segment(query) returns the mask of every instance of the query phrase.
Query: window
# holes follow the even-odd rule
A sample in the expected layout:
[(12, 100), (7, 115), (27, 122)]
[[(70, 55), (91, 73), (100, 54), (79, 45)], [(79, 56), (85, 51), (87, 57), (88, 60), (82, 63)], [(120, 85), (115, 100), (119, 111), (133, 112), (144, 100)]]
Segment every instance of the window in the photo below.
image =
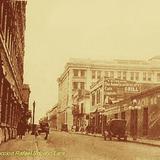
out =
[(148, 81), (151, 81), (152, 79), (152, 73), (148, 73)]
[(101, 77), (101, 71), (97, 71), (97, 79), (100, 79)]
[(157, 81), (160, 81), (160, 73), (157, 73)]
[(134, 72), (131, 72), (131, 75), (130, 80), (134, 80)]
[(92, 79), (95, 79), (96, 77), (96, 71), (92, 71)]
[(146, 76), (146, 72), (143, 72), (143, 81), (146, 81), (147, 80)]
[(92, 106), (96, 105), (95, 104), (95, 93), (93, 93), (92, 96)]
[(117, 76), (118, 79), (121, 79), (121, 73), (122, 72), (118, 71)]
[(75, 69), (73, 71), (74, 76), (78, 77), (76, 76), (78, 76), (78, 71), (79, 70)]
[(114, 113), (114, 118), (117, 119), (118, 119), (118, 113), (116, 113), (115, 115)]
[(78, 82), (73, 82), (73, 88), (74, 90), (78, 89)]
[(139, 78), (139, 72), (136, 72), (135, 74), (135, 78), (138, 82)]
[(80, 89), (85, 89), (85, 85), (84, 82), (80, 82)]
[(97, 93), (97, 104), (100, 103), (100, 98), (101, 94), (100, 96), (100, 90), (98, 90)]
[(80, 73), (81, 73), (81, 77), (85, 77), (85, 70), (81, 70)]
[(81, 114), (85, 113), (84, 112), (84, 106), (82, 102), (81, 104)]
[(114, 78), (114, 72), (112, 70), (110, 73), (110, 77), (113, 78)]
[(109, 75), (108, 71), (105, 71), (105, 77), (109, 77)]
[(125, 119), (125, 112), (121, 112), (121, 119)]
[(123, 72), (123, 80), (126, 80), (126, 72)]

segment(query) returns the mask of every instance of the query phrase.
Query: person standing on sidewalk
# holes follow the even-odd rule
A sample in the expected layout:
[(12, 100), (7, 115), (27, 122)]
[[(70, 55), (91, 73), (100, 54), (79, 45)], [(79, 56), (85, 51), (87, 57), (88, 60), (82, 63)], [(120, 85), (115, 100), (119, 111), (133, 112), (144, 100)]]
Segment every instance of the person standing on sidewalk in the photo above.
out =
[(21, 119), (18, 124), (17, 127), (17, 135), (18, 135), (21, 140), (22, 138), (25, 134), (26, 128), (26, 126), (22, 119)]
[(44, 139), (47, 140), (49, 133), (49, 124), (47, 122), (45, 125), (45, 132), (46, 134)]

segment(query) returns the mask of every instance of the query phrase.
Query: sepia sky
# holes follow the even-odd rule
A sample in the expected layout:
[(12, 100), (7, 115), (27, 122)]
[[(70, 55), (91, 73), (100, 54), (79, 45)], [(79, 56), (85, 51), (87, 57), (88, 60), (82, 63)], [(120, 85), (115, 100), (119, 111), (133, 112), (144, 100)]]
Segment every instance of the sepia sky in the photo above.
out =
[(89, 0), (28, 0), (27, 9), (26, 29), (25, 66), (25, 82), (30, 84), (31, 92), (30, 105), (32, 105), (34, 99), (36, 102), (36, 120), (43, 116), (47, 110), (57, 103), (58, 97), (57, 79), (64, 69), (64, 66), (70, 57), (77, 58), (106, 59), (106, 60), (115, 59), (142, 59), (146, 60), (155, 55), (159, 55), (160, 51), (160, 1), (158, 0)]

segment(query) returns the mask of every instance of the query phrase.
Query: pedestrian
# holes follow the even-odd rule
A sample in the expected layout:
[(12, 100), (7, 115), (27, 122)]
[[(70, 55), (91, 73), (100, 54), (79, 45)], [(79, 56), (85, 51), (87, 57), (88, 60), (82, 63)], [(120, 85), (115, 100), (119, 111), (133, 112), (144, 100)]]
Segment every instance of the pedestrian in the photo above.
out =
[(39, 134), (38, 130), (38, 128), (39, 130), (38, 125), (36, 125), (35, 130), (35, 137), (36, 139)]
[(18, 135), (21, 140), (25, 134), (26, 128), (26, 126), (23, 120), (21, 119), (18, 124), (17, 127), (17, 135)]
[(47, 122), (45, 125), (45, 132), (46, 134), (44, 139), (47, 140), (49, 133), (49, 124)]

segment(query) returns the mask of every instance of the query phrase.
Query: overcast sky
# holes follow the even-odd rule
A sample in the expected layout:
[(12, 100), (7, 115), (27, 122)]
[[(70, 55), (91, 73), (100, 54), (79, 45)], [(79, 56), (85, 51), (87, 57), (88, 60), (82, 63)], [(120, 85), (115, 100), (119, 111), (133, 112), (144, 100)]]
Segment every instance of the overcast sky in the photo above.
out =
[(27, 9), (26, 27), (25, 70), (25, 82), (30, 84), (31, 92), (30, 105), (35, 99), (36, 103), (36, 118), (37, 120), (44, 115), (46, 111), (54, 105), (58, 100), (57, 96), (58, 94), (57, 79), (64, 69), (64, 66), (70, 57), (77, 58), (106, 59), (106, 60), (115, 59), (142, 59), (146, 60), (160, 53), (160, 1), (158, 0), (80, 0), (28, 0)]

